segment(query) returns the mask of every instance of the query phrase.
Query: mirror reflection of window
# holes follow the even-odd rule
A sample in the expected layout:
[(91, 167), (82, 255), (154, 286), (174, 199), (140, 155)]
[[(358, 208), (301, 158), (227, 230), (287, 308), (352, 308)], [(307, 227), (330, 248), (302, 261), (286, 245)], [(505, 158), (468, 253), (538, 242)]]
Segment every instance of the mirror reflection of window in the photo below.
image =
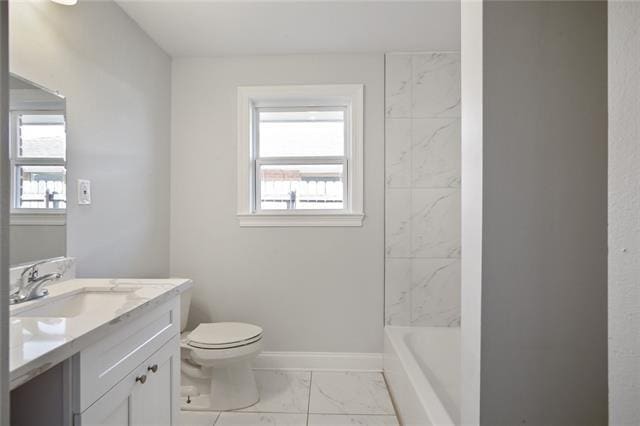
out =
[(11, 205), (9, 236), (11, 250), (9, 261), (12, 266), (66, 255), (66, 242), (67, 174), (66, 151), (68, 147), (66, 101), (61, 94), (12, 73), (9, 78), (10, 96), (9, 108), (10, 144), (9, 148)]
[(66, 209), (66, 141), (65, 118), (63, 111), (13, 111), (11, 115), (12, 131), (11, 157), (13, 173), (13, 209)]

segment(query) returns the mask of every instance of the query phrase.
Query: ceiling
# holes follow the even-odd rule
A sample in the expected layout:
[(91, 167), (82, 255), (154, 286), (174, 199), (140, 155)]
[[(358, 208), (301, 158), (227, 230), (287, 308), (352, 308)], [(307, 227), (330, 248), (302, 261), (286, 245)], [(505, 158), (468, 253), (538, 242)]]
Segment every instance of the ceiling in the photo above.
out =
[(460, 40), (460, 3), (456, 0), (434, 1), (364, 1), (354, 0), (332, 1), (315, 0), (307, 1), (214, 1), (164, 0), (158, 1), (116, 0), (126, 13), (138, 23), (166, 52), (175, 57), (315, 53), (459, 50)]

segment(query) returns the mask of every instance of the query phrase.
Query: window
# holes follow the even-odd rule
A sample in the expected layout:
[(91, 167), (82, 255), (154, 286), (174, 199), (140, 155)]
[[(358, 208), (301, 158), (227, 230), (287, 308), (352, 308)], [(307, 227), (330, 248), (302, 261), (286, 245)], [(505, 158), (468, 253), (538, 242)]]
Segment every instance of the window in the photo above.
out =
[(331, 210), (344, 211), (345, 180), (343, 176), (347, 163), (345, 155), (345, 108), (313, 108), (296, 110), (292, 108), (256, 108), (257, 126), (255, 137), (256, 149), (256, 169), (258, 178), (256, 182), (256, 210)]
[(362, 201), (362, 113), (363, 89), (361, 85), (243, 87), (238, 89), (238, 215), (241, 226), (360, 226), (363, 218)]
[(63, 111), (11, 111), (11, 146), (10, 150), (12, 191), (12, 222), (34, 222), (48, 224), (64, 223), (64, 214), (66, 207), (66, 139), (65, 116)]

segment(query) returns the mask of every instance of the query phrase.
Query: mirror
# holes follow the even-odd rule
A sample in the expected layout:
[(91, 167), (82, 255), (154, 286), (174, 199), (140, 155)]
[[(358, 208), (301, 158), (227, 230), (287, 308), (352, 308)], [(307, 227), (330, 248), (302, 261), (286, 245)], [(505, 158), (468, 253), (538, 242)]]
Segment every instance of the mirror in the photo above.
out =
[(59, 94), (11, 73), (10, 80), (10, 148), (9, 152), (11, 172), (10, 261), (11, 266), (66, 255), (66, 250), (66, 100)]

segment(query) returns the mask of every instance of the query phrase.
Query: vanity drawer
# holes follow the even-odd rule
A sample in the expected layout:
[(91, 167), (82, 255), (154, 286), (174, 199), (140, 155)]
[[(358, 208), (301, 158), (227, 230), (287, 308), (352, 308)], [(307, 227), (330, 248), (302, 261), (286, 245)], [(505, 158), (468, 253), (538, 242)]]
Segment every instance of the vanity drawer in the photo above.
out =
[(82, 412), (169, 340), (173, 337), (179, 335), (180, 316), (179, 309), (179, 298), (175, 298), (131, 321), (123, 320), (118, 323), (110, 324), (115, 330), (103, 339), (75, 355), (73, 359), (74, 393), (74, 412)]

